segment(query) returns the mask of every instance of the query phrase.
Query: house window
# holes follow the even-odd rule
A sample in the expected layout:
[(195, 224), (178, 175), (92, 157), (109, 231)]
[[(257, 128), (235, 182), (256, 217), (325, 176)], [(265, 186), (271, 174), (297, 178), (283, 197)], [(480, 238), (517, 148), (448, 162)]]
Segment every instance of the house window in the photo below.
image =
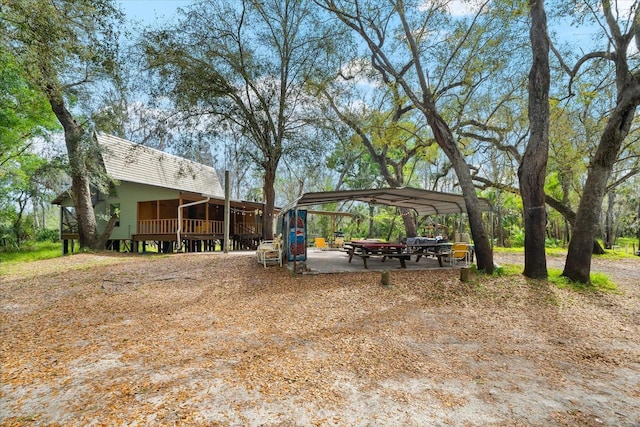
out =
[(120, 224), (119, 218), (120, 210), (120, 204), (118, 203), (114, 203), (116, 204), (110, 204), (110, 217), (114, 215), (114, 214), (118, 215), (118, 219), (115, 224), (115, 227), (118, 227)]

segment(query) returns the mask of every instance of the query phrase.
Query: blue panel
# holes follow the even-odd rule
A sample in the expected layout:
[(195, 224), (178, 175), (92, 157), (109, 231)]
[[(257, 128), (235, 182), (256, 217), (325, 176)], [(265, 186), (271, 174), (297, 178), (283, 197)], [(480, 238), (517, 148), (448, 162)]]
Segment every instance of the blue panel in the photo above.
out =
[(287, 244), (287, 259), (290, 261), (306, 261), (306, 234), (307, 212), (306, 210), (292, 210), (287, 213), (286, 217), (287, 231), (288, 235)]

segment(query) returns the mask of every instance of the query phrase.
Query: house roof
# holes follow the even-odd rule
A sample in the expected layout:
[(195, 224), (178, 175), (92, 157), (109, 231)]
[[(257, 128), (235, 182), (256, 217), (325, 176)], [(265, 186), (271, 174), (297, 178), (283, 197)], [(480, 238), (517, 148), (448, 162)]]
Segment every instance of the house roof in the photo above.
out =
[[(462, 195), (431, 191), (408, 187), (390, 188), (366, 189), (305, 193), (294, 203), (295, 207), (317, 205), (341, 201), (350, 200), (408, 208), (413, 209), (420, 215), (447, 214), (456, 213), (466, 213), (466, 205)], [(481, 198), (480, 203), (481, 210), (490, 211), (492, 207), (489, 201)]]
[(115, 180), (131, 182), (201, 194), (208, 197), (224, 198), (224, 193), (214, 168), (173, 155), (111, 135), (101, 133), (96, 135), (97, 140), (103, 152), (102, 156), (107, 174)]

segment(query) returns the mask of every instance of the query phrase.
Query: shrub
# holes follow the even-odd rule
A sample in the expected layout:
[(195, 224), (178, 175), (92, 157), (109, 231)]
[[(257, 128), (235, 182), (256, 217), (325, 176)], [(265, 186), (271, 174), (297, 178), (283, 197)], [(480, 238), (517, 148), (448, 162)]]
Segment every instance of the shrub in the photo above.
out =
[(36, 241), (42, 242), (47, 241), (53, 242), (54, 243), (59, 241), (59, 230), (57, 229), (39, 229), (36, 233)]

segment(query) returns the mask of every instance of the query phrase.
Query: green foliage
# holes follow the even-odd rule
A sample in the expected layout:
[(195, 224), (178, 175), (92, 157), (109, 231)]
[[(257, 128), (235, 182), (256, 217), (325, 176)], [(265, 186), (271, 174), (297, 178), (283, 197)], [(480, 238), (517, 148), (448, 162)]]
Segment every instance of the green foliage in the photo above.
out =
[(62, 246), (60, 242), (54, 243), (50, 241), (45, 241), (43, 242), (32, 242), (23, 245), (23, 246), (20, 250), (0, 251), (0, 268), (10, 263), (16, 263), (29, 262), (38, 260), (54, 258), (62, 256)]
[(60, 128), (46, 99), (43, 94), (31, 86), (22, 70), (8, 52), (0, 50), (0, 171), (6, 167), (5, 162), (9, 159), (18, 156), (27, 145), (29, 140), (34, 137), (41, 136), (45, 131)]
[(49, 161), (35, 154), (25, 151), (18, 156), (5, 163), (4, 168), (0, 173), (0, 203), (1, 223), (7, 229), (4, 234), (10, 234), (18, 247), (21, 245), (22, 241), (32, 238), (36, 232), (36, 225), (31, 214), (35, 206), (39, 206), (51, 199), (56, 190), (61, 188), (61, 168), (56, 161)]
[(60, 231), (57, 229), (40, 229), (36, 231), (35, 237), (36, 241), (41, 242), (46, 242), (46, 241), (50, 242), (55, 243), (59, 242), (59, 235)]
[(78, 100), (83, 95), (76, 84), (95, 81), (96, 76), (114, 72), (117, 65), (116, 61), (120, 23), (124, 17), (111, 0), (52, 0), (46, 2), (24, 1), (13, 1), (3, 10), (6, 26), (6, 47), (14, 56), (34, 86), (51, 96), (56, 96), (67, 90), (64, 85), (75, 84), (72, 89), (65, 94), (71, 100)]
[(563, 245), (563, 241), (559, 239), (547, 237), (545, 240), (545, 247), (548, 248), (555, 248), (562, 247)]
[[(549, 275), (547, 282), (551, 283), (561, 289), (568, 288), (577, 291), (585, 291), (616, 292), (618, 289), (616, 284), (610, 280), (608, 276), (602, 273), (592, 273), (590, 283), (586, 284), (575, 282), (561, 275), (563, 270), (550, 268), (548, 270)], [(494, 269), (493, 276), (498, 277), (518, 276), (523, 274), (523, 265), (509, 264), (505, 264)]]
[[(591, 256), (595, 257), (599, 259), (612, 260), (637, 257), (632, 252), (632, 246), (630, 246), (626, 252), (627, 248), (620, 247), (620, 249), (610, 250), (605, 250), (605, 254), (595, 254)], [(638, 248), (637, 243), (635, 248)]]
[(577, 291), (585, 291), (616, 292), (618, 289), (616, 284), (610, 280), (608, 276), (602, 273), (591, 273), (590, 278), (590, 283), (586, 284), (579, 282), (573, 281), (568, 278), (561, 275), (562, 271), (558, 269), (548, 268), (549, 276), (548, 281), (554, 284), (559, 288), (568, 288)]
[(373, 237), (379, 238), (393, 242), (399, 241), (399, 236), (407, 237), (406, 236), (404, 224), (398, 208), (386, 206), (377, 208), (377, 212), (374, 216), (374, 223), (376, 226), (376, 233)]
[(523, 268), (521, 265), (509, 264), (501, 265), (494, 269), (492, 275), (496, 277), (509, 276), (513, 276), (522, 274)]
[(10, 224), (6, 224), (0, 223), (0, 251), (16, 251), (19, 249), (18, 240), (14, 232), (13, 228)]
[(520, 247), (524, 247), (525, 239), (525, 232), (523, 227), (519, 225), (513, 225), (511, 228), (511, 236), (509, 240), (511, 246)]
[(620, 237), (616, 239), (616, 246), (612, 251), (608, 251), (604, 256), (609, 256), (610, 254), (621, 255), (625, 256), (629, 254), (633, 254), (635, 247), (635, 251), (640, 250), (640, 243), (638, 239), (634, 237)]
[(512, 248), (498, 247), (497, 246), (492, 249), (496, 253), (524, 253), (524, 247), (514, 247)]
[(32, 144), (36, 138), (43, 139), (48, 131), (60, 128), (44, 95), (31, 86), (23, 71), (16, 62), (14, 57), (5, 51), (0, 51), (0, 216), (0, 248), (14, 250), (20, 247), (22, 241), (34, 234), (34, 222), (25, 216), (27, 206), (35, 204), (44, 198), (47, 177), (48, 161), (33, 153)]

